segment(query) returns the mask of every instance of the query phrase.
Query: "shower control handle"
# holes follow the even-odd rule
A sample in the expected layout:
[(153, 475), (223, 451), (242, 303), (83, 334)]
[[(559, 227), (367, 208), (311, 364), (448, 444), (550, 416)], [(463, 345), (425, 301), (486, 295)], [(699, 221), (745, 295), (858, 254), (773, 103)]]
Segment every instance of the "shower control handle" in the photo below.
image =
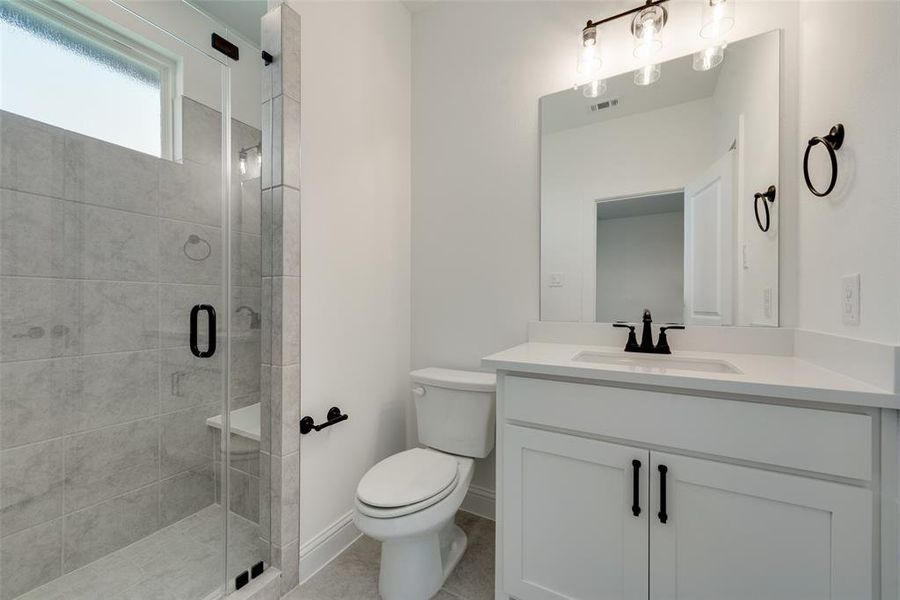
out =
[[(213, 306), (206, 304), (198, 304), (191, 309), (190, 318), (190, 348), (193, 355), (199, 358), (207, 358), (213, 356), (216, 350), (216, 313)], [(208, 316), (208, 344), (206, 350), (200, 350), (198, 343), (198, 317), (200, 311), (206, 311)]]

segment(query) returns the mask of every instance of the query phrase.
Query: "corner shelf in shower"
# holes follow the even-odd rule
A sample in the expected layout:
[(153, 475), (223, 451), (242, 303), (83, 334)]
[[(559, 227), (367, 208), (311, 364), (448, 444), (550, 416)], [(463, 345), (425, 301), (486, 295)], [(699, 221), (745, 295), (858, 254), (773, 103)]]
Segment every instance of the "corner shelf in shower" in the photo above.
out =
[[(259, 442), (260, 440), (260, 403), (256, 403), (239, 409), (232, 410), (230, 414), (230, 423), (231, 433), (243, 437)], [(221, 414), (208, 418), (206, 422), (208, 426), (219, 430), (223, 430), (222, 418)]]

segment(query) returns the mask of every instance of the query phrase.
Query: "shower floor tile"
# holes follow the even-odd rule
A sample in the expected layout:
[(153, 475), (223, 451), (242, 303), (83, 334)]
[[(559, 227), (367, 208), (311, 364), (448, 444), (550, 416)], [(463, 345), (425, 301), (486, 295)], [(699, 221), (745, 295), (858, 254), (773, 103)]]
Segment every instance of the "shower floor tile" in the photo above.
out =
[[(220, 588), (224, 581), (223, 570), (224, 535), (222, 528), (222, 507), (213, 505), (111, 554), (20, 596), (17, 600), (174, 600), (202, 600)], [(229, 578), (264, 558), (264, 549), (258, 537), (258, 525), (232, 514), (228, 546)]]
[[(355, 542), (307, 581), (290, 592), (283, 600), (378, 600), (379, 596), (377, 591), (380, 554), (380, 543), (364, 536)], [(455, 521), (468, 536), (467, 549), (460, 562), (448, 578), (443, 587), (432, 600), (492, 600), (494, 596), (494, 522), (460, 510)]]

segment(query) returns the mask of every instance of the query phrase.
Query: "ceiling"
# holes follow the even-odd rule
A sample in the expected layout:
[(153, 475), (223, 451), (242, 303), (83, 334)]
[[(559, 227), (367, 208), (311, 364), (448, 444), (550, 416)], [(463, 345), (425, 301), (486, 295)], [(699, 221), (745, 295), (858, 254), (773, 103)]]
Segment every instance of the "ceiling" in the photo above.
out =
[[(555, 132), (627, 116), (713, 96), (721, 69), (717, 68), (706, 72), (695, 72), (692, 67), (692, 56), (688, 55), (661, 64), (661, 78), (651, 86), (636, 86), (633, 81), (633, 73), (629, 72), (607, 79), (607, 92), (599, 98), (585, 98), (580, 89), (567, 89), (541, 98), (541, 131), (544, 135)], [(614, 99), (618, 101), (616, 106), (596, 111), (591, 110), (591, 105)]]
[(261, 45), (260, 28), (260, 20), (267, 11), (267, 0), (186, 0), (192, 5), (236, 32), (242, 37), (255, 44), (258, 49)]
[(683, 192), (679, 191), (616, 199), (597, 203), (597, 220), (604, 220), (673, 212), (682, 212), (684, 207)]

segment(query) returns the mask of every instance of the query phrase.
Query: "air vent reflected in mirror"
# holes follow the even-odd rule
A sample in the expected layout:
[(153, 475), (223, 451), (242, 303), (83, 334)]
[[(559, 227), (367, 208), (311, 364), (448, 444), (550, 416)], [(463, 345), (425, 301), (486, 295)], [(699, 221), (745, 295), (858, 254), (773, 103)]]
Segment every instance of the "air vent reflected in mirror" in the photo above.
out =
[(589, 107), (591, 112), (595, 112), (612, 107), (619, 105), (619, 100), (616, 98), (608, 100), (599, 103), (591, 104)]

